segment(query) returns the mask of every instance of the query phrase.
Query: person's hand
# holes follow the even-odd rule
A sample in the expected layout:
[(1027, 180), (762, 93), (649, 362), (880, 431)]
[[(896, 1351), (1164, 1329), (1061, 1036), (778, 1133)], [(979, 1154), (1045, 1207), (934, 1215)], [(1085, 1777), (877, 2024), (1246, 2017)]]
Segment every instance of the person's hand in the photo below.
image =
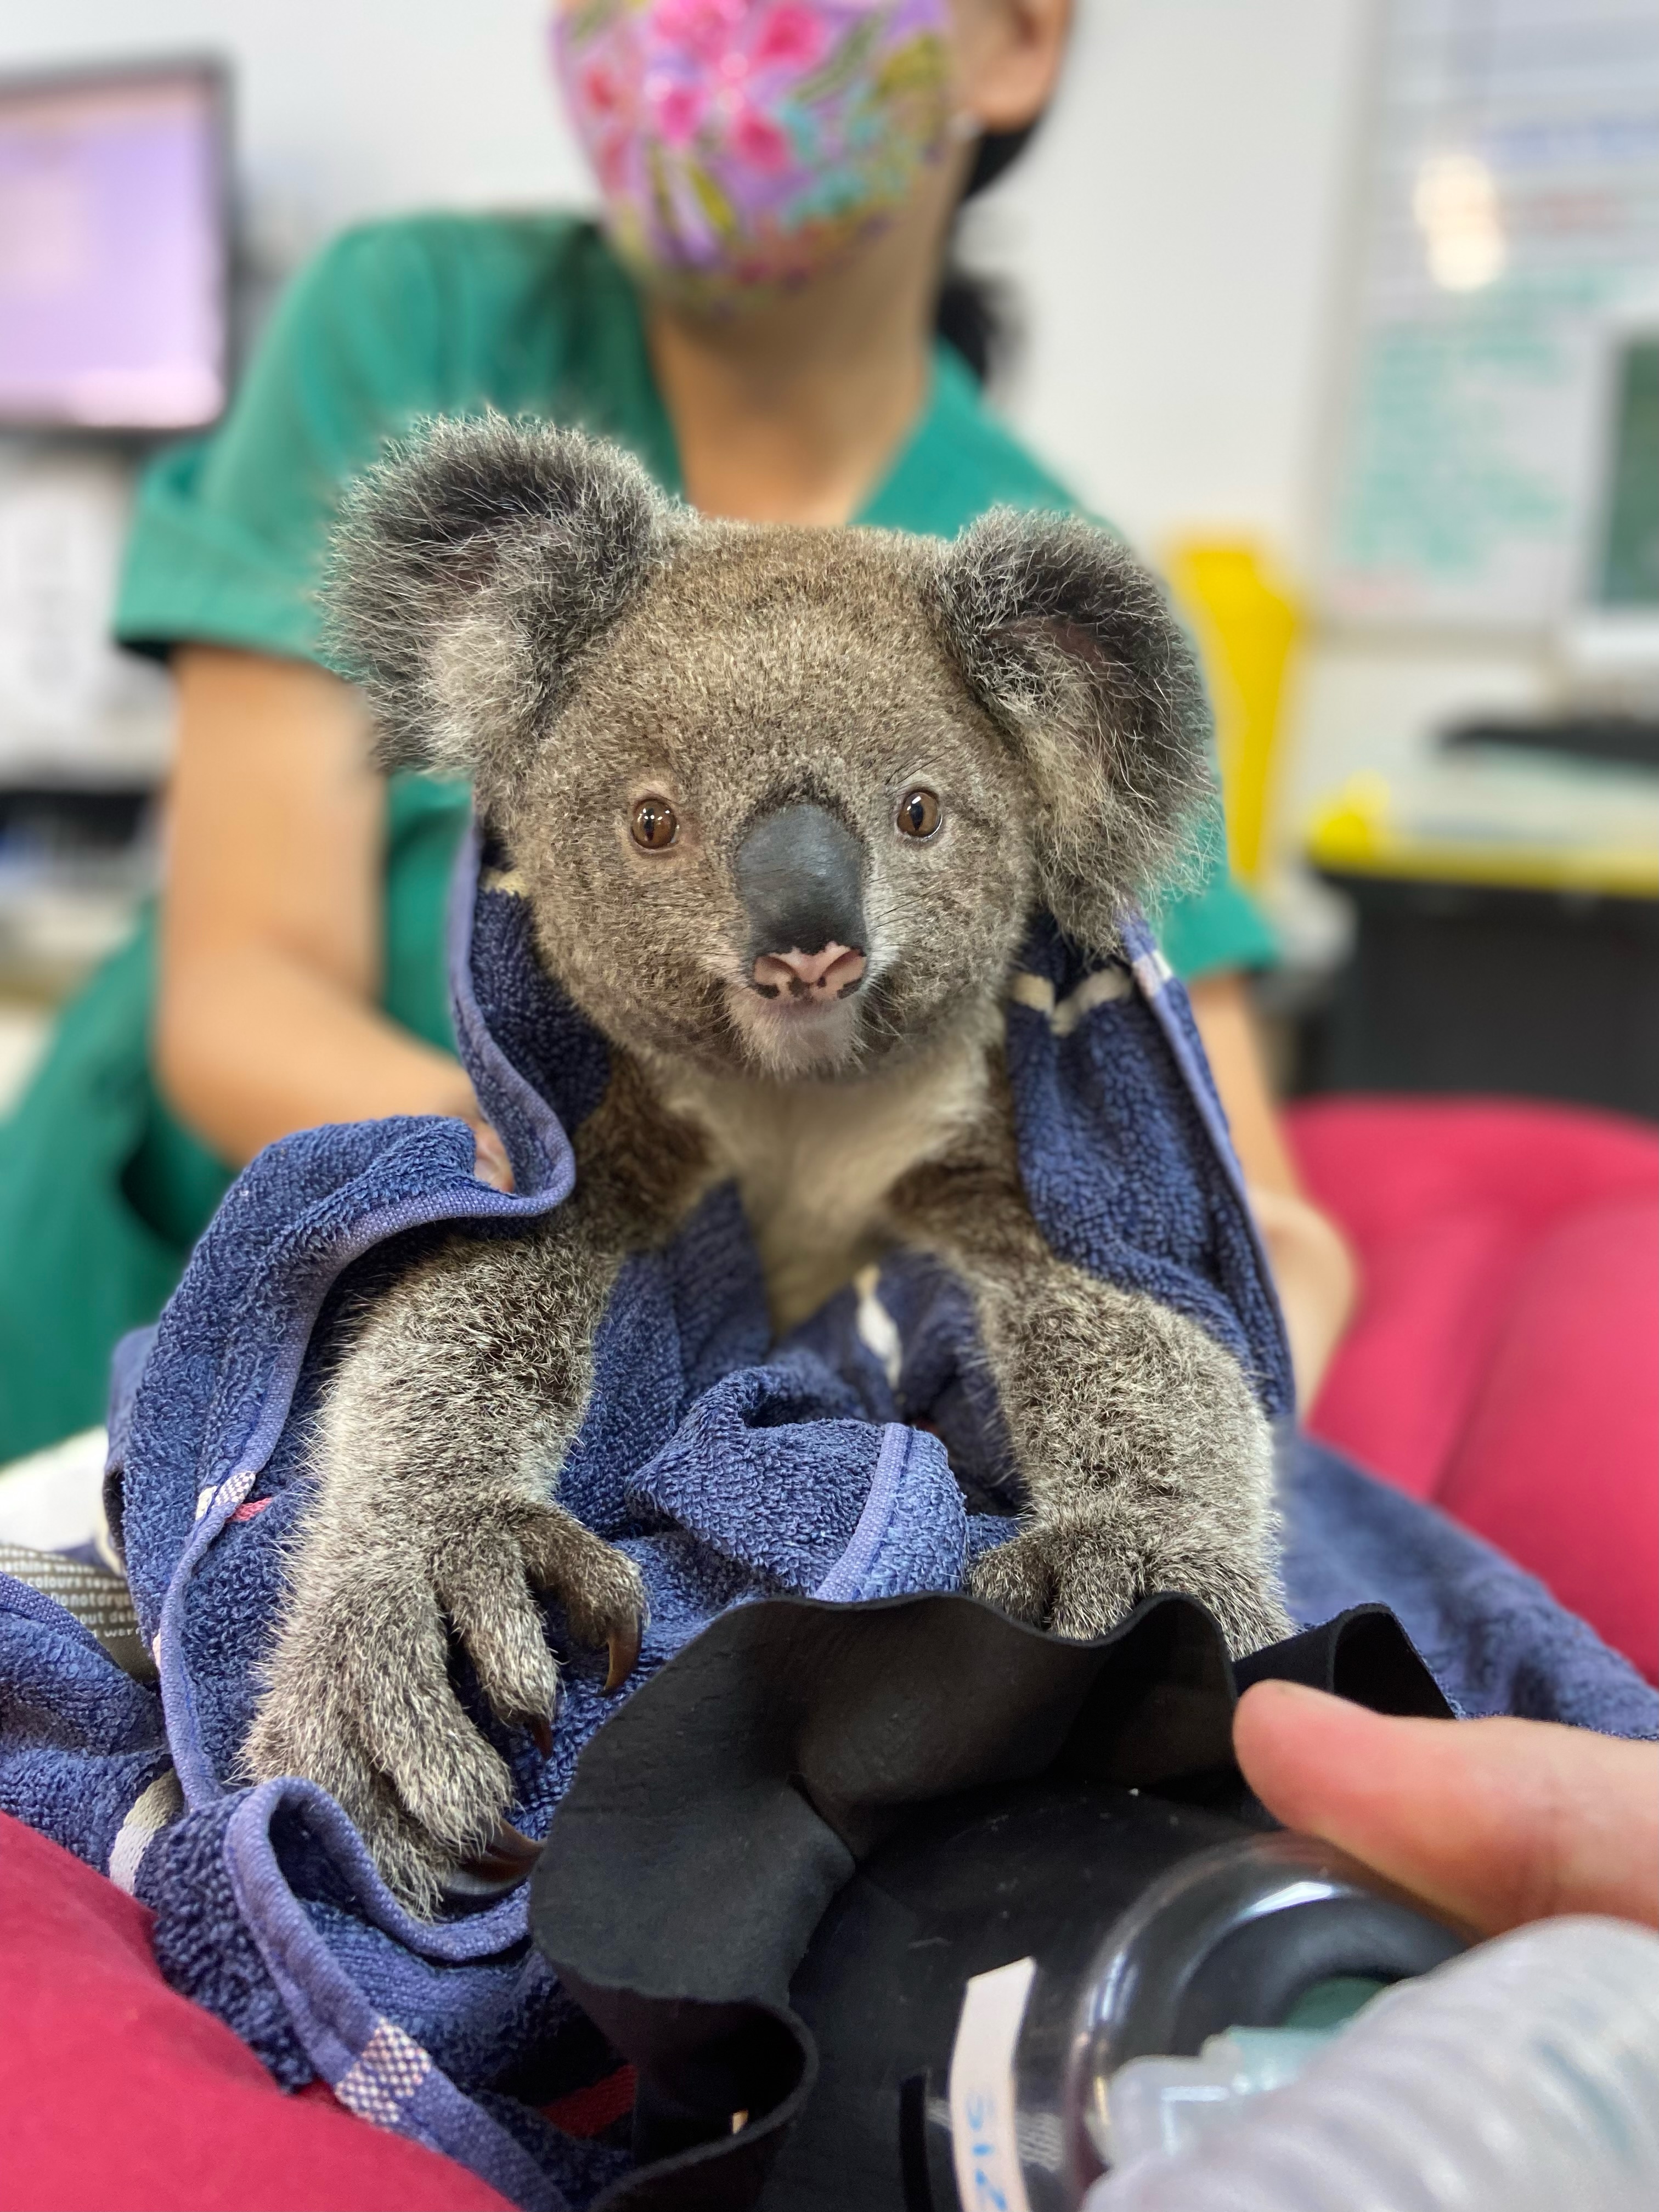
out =
[(1239, 1704), (1233, 1730), (1236, 1756), (1249, 1787), (1280, 1822), (1329, 1841), (1407, 1889), (1489, 1935), (1560, 1913), (1601, 1913), (1659, 1926), (1659, 1744), (1622, 1741), (1559, 1724), (1500, 1718), (1459, 1722), (1390, 1717), (1296, 1684), (1267, 1681), (1250, 1687)]
[(502, 1140), (490, 1124), (475, 1111), (466, 1117), (474, 1132), (475, 1144), (474, 1176), (477, 1180), (509, 1194), (515, 1189), (513, 1170)]

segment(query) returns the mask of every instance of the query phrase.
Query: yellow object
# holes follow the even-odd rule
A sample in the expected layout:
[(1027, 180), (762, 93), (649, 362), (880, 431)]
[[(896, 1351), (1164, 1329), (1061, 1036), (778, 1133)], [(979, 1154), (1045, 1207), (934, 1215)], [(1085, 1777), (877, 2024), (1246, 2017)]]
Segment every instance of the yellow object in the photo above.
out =
[(1445, 826), (1406, 818), (1413, 794), (1397, 793), (1385, 776), (1369, 771), (1353, 775), (1312, 817), (1307, 851), (1315, 866), (1345, 873), (1520, 889), (1578, 891), (1626, 897), (1659, 897), (1659, 848), (1647, 810), (1605, 801), (1595, 809), (1600, 819), (1575, 822), (1564, 804), (1554, 824), (1522, 821), (1505, 826), (1509, 834), (1480, 835), (1458, 823), (1456, 808), (1442, 808)]
[(1198, 641), (1212, 696), (1231, 865), (1235, 874), (1249, 882), (1259, 881), (1269, 863), (1268, 832), (1275, 753), (1288, 665), (1302, 626), (1300, 610), (1273, 574), (1259, 548), (1245, 542), (1192, 540), (1174, 547), (1167, 566), (1176, 599)]

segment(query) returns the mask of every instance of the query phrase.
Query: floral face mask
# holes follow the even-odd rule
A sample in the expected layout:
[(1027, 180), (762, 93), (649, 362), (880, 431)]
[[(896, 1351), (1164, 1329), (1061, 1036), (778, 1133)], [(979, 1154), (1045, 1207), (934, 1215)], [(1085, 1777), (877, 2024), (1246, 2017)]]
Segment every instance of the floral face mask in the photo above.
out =
[(570, 112), (601, 185), (612, 243), (640, 276), (713, 306), (738, 290), (803, 283), (877, 228), (908, 198), (923, 167), (940, 157), (951, 133), (949, 0), (562, 0), (555, 27), (556, 60)]

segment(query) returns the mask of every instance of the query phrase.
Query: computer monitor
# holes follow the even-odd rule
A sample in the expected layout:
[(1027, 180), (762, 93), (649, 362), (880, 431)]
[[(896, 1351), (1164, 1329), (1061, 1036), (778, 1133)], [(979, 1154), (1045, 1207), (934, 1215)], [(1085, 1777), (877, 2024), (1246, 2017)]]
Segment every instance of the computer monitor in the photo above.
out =
[(1592, 507), (1576, 606), (1567, 629), (1565, 652), (1570, 676), (1584, 686), (1633, 683), (1644, 691), (1659, 691), (1659, 301), (1644, 302), (1612, 317), (1604, 334), (1595, 444), (1601, 460), (1599, 491)]
[(0, 80), (0, 427), (94, 428), (140, 433), (179, 431), (210, 423), (227, 400), (228, 259), (225, 78), (215, 64), (194, 62)]

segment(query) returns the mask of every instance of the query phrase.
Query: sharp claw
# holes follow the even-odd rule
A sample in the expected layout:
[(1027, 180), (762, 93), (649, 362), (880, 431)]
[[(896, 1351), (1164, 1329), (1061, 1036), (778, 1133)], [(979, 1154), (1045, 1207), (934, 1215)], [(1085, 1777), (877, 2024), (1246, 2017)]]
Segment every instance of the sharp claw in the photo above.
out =
[(611, 1635), (608, 1639), (609, 1668), (604, 1687), (607, 1693), (619, 1688), (630, 1674), (638, 1661), (641, 1645), (640, 1625), (636, 1621), (624, 1630)]
[(492, 1881), (518, 1881), (527, 1876), (538, 1861), (543, 1847), (505, 1820), (499, 1822), (487, 1848), (463, 1863), (465, 1873)]
[(528, 1731), (541, 1757), (545, 1759), (551, 1756), (553, 1747), (553, 1733), (550, 1720), (544, 1715), (532, 1719), (527, 1724)]

